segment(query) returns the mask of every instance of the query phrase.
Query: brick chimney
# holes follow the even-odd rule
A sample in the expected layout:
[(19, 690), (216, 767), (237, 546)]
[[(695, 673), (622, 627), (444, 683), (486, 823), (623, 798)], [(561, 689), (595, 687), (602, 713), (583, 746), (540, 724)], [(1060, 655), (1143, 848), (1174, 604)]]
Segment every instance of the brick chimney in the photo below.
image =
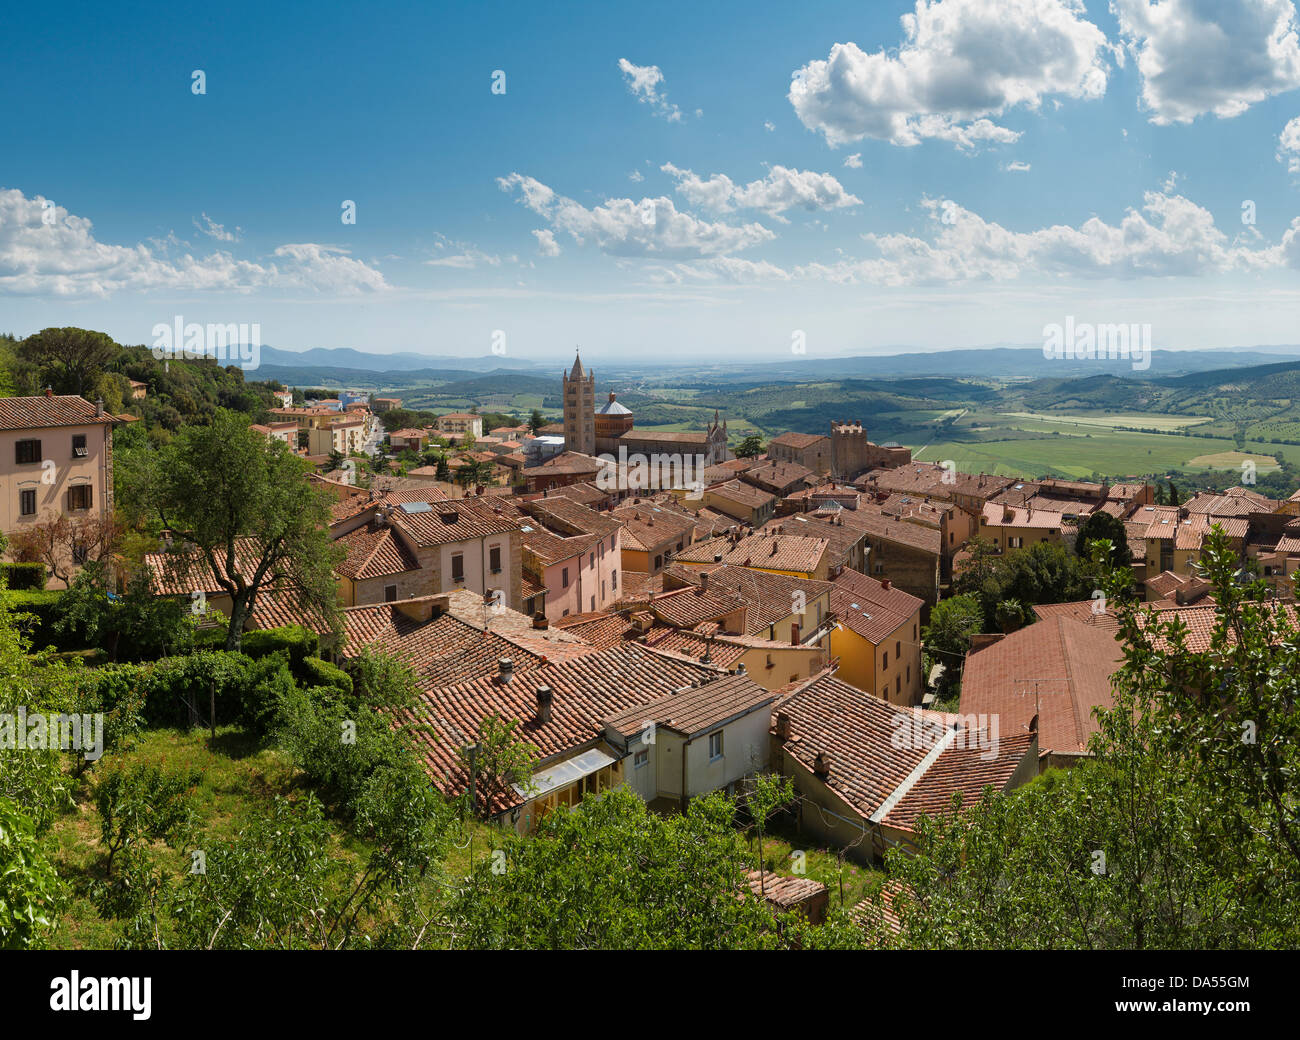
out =
[(826, 780), (829, 776), (831, 765), (830, 757), (823, 751), (818, 751), (815, 757), (813, 769), (815, 775), (822, 780)]
[(776, 716), (775, 734), (778, 739), (784, 741), (790, 739), (791, 733), (791, 724), (789, 714), (784, 712), (779, 712)]
[(546, 725), (551, 721), (553, 693), (550, 687), (545, 685), (539, 685), (536, 690), (536, 720), (539, 725)]
[(887, 591), (891, 589), (891, 580), (887, 578), (882, 578), (881, 581), (882, 590)]
[(543, 612), (537, 612), (533, 615), (532, 622), (532, 627), (537, 630), (547, 630), (549, 627), (549, 622), (546, 616)]

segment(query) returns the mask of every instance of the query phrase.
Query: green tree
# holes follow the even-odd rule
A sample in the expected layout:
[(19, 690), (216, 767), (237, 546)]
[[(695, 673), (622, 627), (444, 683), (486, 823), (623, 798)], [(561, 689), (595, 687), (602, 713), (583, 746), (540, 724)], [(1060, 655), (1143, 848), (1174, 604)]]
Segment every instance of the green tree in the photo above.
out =
[(1098, 511), (1089, 515), (1080, 526), (1075, 546), (1077, 555), (1087, 558), (1091, 556), (1090, 544), (1098, 540), (1108, 540), (1112, 547), (1108, 562), (1117, 567), (1126, 567), (1130, 565), (1132, 556), (1128, 543), (1124, 522), (1111, 514)]
[(928, 652), (938, 654), (945, 669), (945, 675), (960, 677), (965, 656), (969, 651), (971, 637), (983, 630), (983, 613), (978, 600), (973, 595), (957, 595), (937, 603), (931, 612), (929, 622), (923, 631), (923, 641)]
[(546, 420), (539, 409), (533, 409), (529, 418), (528, 425), (531, 431), (535, 434), (546, 424)]
[(735, 450), (735, 455), (739, 458), (755, 458), (763, 453), (763, 445), (761, 437), (756, 434), (752, 434), (745, 437), (740, 443)]
[(58, 913), (66, 901), (66, 891), (38, 835), (35, 822), (11, 799), (0, 796), (0, 950), (41, 948), (47, 945), (49, 933), (56, 927)]
[(244, 415), (218, 409), (210, 426), (184, 428), (163, 451), (134, 460), (133, 484), (183, 553), (185, 541), (209, 580), (231, 597), (231, 611), (227, 629), (226, 649), (238, 649), (244, 625), (261, 594), (272, 587), (289, 590), (304, 607), (337, 622), (337, 596), (333, 568), (342, 553), (328, 535), (330, 497), (327, 492), (312, 487), (305, 479), (309, 466), (279, 441), (269, 441), (249, 429)]
[(52, 385), (56, 393), (82, 395), (93, 391), (106, 365), (117, 357), (122, 348), (104, 333), (72, 327), (56, 328), (51, 327), (34, 334), (22, 342), (22, 353), (40, 368), (42, 377)]
[(482, 719), (475, 743), (456, 750), (468, 775), (473, 798), (472, 811), (487, 818), (494, 797), (503, 796), (513, 799), (512, 785), (518, 784), (526, 790), (531, 790), (533, 766), (539, 754), (538, 749), (522, 740), (516, 731), (519, 724), (517, 720), (505, 720), (495, 712)]

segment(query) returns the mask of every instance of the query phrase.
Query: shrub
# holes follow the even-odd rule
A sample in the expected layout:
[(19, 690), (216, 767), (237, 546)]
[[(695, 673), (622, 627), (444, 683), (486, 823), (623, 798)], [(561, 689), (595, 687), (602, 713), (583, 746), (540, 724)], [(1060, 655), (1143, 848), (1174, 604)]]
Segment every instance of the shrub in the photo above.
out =
[(25, 591), (9, 590), (0, 593), (9, 609), (16, 615), (30, 615), (28, 617), (16, 619), (20, 630), (31, 642), (33, 650), (43, 649), (49, 645), (61, 650), (79, 648), (65, 644), (65, 637), (56, 631), (55, 625), (62, 596), (62, 591), (31, 590)]
[(44, 563), (38, 562), (0, 563), (0, 576), (8, 589), (16, 591), (40, 591), (45, 589), (47, 573)]
[(332, 688), (345, 697), (350, 697), (353, 693), (353, 682), (351, 677), (343, 670), (317, 657), (309, 657), (303, 663), (300, 675), (305, 685)]
[(282, 650), (288, 653), (290, 667), (297, 673), (307, 658), (317, 654), (319, 647), (319, 637), (313, 632), (298, 624), (273, 629), (245, 631), (242, 635), (240, 647), (242, 653), (256, 659)]

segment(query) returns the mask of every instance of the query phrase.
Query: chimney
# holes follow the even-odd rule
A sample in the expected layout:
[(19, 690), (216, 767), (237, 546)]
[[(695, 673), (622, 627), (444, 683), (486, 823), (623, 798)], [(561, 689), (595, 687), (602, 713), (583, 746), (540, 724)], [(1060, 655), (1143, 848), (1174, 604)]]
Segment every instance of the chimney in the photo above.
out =
[(714, 553), (714, 563), (720, 564), (723, 560), (723, 553)]
[(881, 581), (882, 590), (887, 591), (891, 588), (891, 581), (887, 578), (883, 578)]
[(743, 676), (747, 675), (747, 670), (745, 664), (743, 662), (739, 663), (733, 673), (738, 676)]
[(46, 398), (52, 398), (53, 395), (52, 386), (47, 385), (44, 389), (44, 394)]
[(784, 741), (790, 739), (791, 733), (791, 726), (789, 714), (784, 712), (779, 712), (776, 716), (776, 721), (775, 732), (778, 739)]
[(96, 409), (96, 417), (102, 417), (104, 414), (104, 403), (102, 396), (97, 398), (95, 403)]
[(513, 662), (511, 658), (505, 657), (501, 657), (498, 661), (498, 670), (497, 682), (504, 684), (509, 683), (513, 678)]
[(546, 630), (550, 627), (546, 615), (542, 612), (537, 612), (533, 615), (532, 622), (532, 627), (537, 630)]
[(709, 577), (708, 572), (702, 572), (700, 576), (700, 582), (699, 586), (701, 593), (708, 590), (708, 579)]
[(826, 780), (829, 776), (831, 763), (828, 755), (822, 751), (818, 751), (815, 757), (813, 770), (815, 775), (822, 780)]
[(536, 720), (539, 725), (547, 725), (551, 719), (551, 713), (553, 693), (550, 687), (545, 685), (539, 685), (536, 690)]

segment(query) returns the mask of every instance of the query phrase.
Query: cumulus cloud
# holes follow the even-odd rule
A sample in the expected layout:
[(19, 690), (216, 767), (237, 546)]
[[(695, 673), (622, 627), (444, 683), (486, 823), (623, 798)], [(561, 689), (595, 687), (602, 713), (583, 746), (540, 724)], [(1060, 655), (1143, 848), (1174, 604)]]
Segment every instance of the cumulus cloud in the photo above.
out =
[(1028, 172), (1031, 168), (1031, 164), (1017, 160), (1005, 164), (1002, 168), (1005, 172)]
[(739, 209), (757, 209), (777, 219), (783, 211), (796, 207), (811, 211), (835, 209), (860, 204), (862, 200), (846, 191), (833, 175), (773, 166), (765, 178), (739, 186), (724, 174), (717, 174), (705, 179), (688, 170), (666, 163), (660, 169), (677, 180), (677, 191), (693, 204), (717, 213), (724, 213)]
[(843, 164), (847, 168), (858, 169), (862, 168), (863, 164), (861, 157), (861, 153), (855, 153), (846, 157)]
[(911, 147), (928, 138), (944, 140), (966, 150), (987, 143), (1012, 143), (1021, 135), (988, 119), (1017, 106), (1036, 109), (1049, 94), (1095, 99), (1105, 93), (1108, 72), (1106, 36), (1086, 18), (1082, 0), (917, 0), (914, 12), (901, 17), (905, 40), (896, 51), (865, 52), (854, 43), (835, 43), (826, 60), (813, 60), (794, 73), (788, 97), (803, 125), (823, 134), (832, 147), (869, 137)]
[(1296, 9), (1292, 0), (1133, 0), (1111, 0), (1127, 50), (1134, 55), (1141, 80), (1142, 99), (1153, 124), (1187, 123), (1206, 113), (1229, 119), (1269, 96), (1300, 87), (1300, 42), (1297, 37)]
[(554, 233), (548, 229), (539, 229), (531, 231), (538, 241), (538, 254), (547, 257), (554, 257), (560, 255), (561, 251), (559, 244), (555, 240)]
[(1133, 279), (1147, 277), (1188, 276), (1267, 269), (1289, 261), (1285, 251), (1289, 244), (1251, 249), (1234, 243), (1216, 226), (1209, 211), (1182, 196), (1153, 191), (1145, 194), (1141, 211), (1130, 208), (1116, 226), (1094, 216), (1077, 227), (1058, 225), (1021, 233), (987, 220), (949, 200), (924, 199), (922, 204), (936, 232), (929, 238), (900, 234), (862, 236), (878, 251), (878, 258), (802, 267), (795, 273), (839, 282), (906, 285), (1013, 279), (1025, 276)]
[(558, 194), (534, 178), (516, 172), (497, 180), (500, 190), (517, 195), (526, 207), (546, 220), (552, 231), (566, 233), (579, 245), (591, 242), (608, 255), (622, 257), (655, 257), (687, 259), (722, 255), (751, 247), (775, 238), (773, 231), (757, 223), (738, 225), (706, 221), (677, 210), (670, 198), (610, 199), (595, 207), (587, 207), (574, 200)]
[(671, 122), (681, 122), (683, 117), (678, 106), (669, 102), (660, 88), (664, 80), (663, 72), (656, 65), (638, 66), (624, 58), (620, 58), (618, 64), (628, 90), (642, 103), (650, 105), (655, 114), (660, 116)]
[(94, 236), (92, 222), (38, 196), (30, 199), (17, 189), (0, 189), (0, 293), (69, 297), (106, 296), (123, 289), (139, 292), (158, 290), (249, 292), (261, 288), (292, 289), (349, 293), (388, 289), (381, 272), (348, 256), (345, 249), (311, 243), (282, 245), (266, 263), (241, 260), (222, 250), (200, 258), (189, 254), (172, 258), (145, 244), (123, 246), (100, 242)]
[(1278, 162), (1286, 162), (1289, 173), (1300, 173), (1300, 117), (1296, 117), (1287, 123), (1279, 136), (1277, 156)]

